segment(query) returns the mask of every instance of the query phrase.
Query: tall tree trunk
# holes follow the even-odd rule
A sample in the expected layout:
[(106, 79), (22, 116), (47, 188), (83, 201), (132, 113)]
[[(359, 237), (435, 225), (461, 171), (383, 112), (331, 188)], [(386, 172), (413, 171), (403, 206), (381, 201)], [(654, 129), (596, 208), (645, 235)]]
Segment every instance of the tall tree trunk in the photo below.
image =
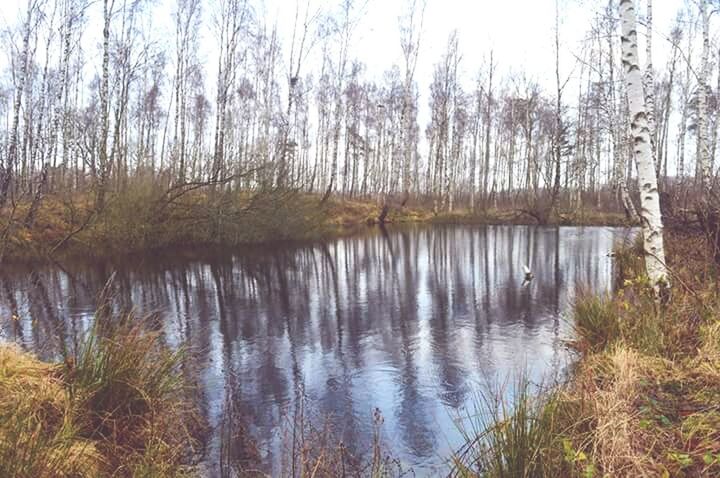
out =
[[(613, 145), (613, 184), (616, 193), (628, 219), (636, 223), (639, 218), (635, 206), (631, 199), (628, 189), (625, 172), (625, 162), (623, 134), (625, 123), (620, 119), (616, 94), (614, 75), (615, 55), (613, 39), (615, 32), (615, 22), (612, 20), (607, 37), (609, 53), (609, 74), (610, 102), (609, 123)], [(614, 0), (609, 0), (607, 12), (610, 19), (614, 14)]]
[(662, 112), (662, 124), (661, 133), (657, 145), (657, 159), (656, 170), (659, 181), (663, 176), (667, 176), (667, 141), (669, 128), (670, 116), (672, 108), (672, 95), (674, 83), (678, 52), (677, 48), (674, 46), (670, 63), (667, 90), (663, 101)]
[(493, 81), (494, 64), (493, 63), (493, 50), (490, 53), (490, 63), (488, 83), (485, 125), (485, 137), (484, 166), (482, 182), (482, 191), (484, 206), (487, 207), (488, 191), (488, 186), (490, 170), (491, 131), (492, 123)]
[[(709, 157), (710, 168), (711, 172), (715, 171), (716, 163), (716, 157), (718, 138), (718, 128), (720, 125), (720, 108), (716, 105), (715, 112), (715, 120), (712, 127), (712, 132), (711, 149)], [(718, 71), (716, 90), (716, 95), (720, 95), (720, 48), (718, 51), (718, 60), (717, 65)]]
[(700, 12), (700, 18), (702, 25), (702, 45), (701, 62), (698, 77), (698, 100), (697, 139), (697, 165), (696, 174), (700, 181), (701, 187), (704, 187), (709, 184), (711, 173), (708, 134), (708, 113), (707, 100), (709, 69), (709, 59), (708, 59), (710, 47), (709, 42), (709, 14), (706, 0), (699, 0)]
[(647, 0), (646, 23), (646, 62), (644, 76), (644, 83), (646, 112), (651, 141), (651, 147), (654, 161), (656, 157), (657, 145), (657, 131), (655, 117), (655, 83), (652, 59), (652, 36), (653, 38), (652, 23), (653, 19), (652, 12), (652, 0)]
[(111, 10), (114, 0), (110, 4), (110, 0), (103, 0), (103, 46), (102, 73), (100, 89), (101, 115), (101, 126), (99, 152), (99, 178), (97, 179), (95, 205), (96, 210), (100, 210), (104, 207), (106, 190), (108, 178), (110, 174), (111, 166), (108, 156), (109, 116), (109, 44), (110, 30)]
[(653, 162), (650, 132), (646, 114), (641, 71), (639, 64), (637, 40), (636, 19), (634, 0), (620, 0), (619, 11), (622, 24), (621, 44), (623, 65), (630, 113), (634, 157), (637, 165), (641, 192), (641, 210), (646, 269), (650, 280), (658, 295), (662, 288), (669, 286), (669, 279), (665, 259), (663, 235), (663, 226), (655, 170)]
[(563, 133), (562, 110), (562, 87), (560, 79), (559, 38), (559, 13), (558, 0), (556, 0), (555, 37), (555, 61), (556, 95), (555, 128), (553, 153), (554, 159), (554, 176), (550, 200), (548, 207), (542, 214), (542, 222), (547, 222), (551, 216), (556, 206), (559, 199), (561, 175), (562, 142), (564, 137)]

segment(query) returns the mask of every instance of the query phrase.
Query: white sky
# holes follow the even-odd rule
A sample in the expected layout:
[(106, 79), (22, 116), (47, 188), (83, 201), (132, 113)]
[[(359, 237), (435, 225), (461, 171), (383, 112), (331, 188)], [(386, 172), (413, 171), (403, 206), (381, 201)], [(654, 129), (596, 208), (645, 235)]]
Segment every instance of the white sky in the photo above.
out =
[[(554, 79), (554, 56), (553, 47), (555, 0), (427, 0), (421, 50), (416, 77), (422, 94), (431, 82), (433, 64), (438, 61), (445, 49), (450, 32), (457, 28), (462, 53), (461, 76), (468, 82), (473, 81), (492, 48), (501, 72), (522, 72), (552, 91)], [(365, 63), (371, 76), (377, 78), (394, 64), (401, 62), (398, 27), (398, 21), (406, 0), (356, 0), (357, 5), (367, 1), (353, 38), (351, 55)], [(561, 51), (564, 74), (570, 73), (575, 63), (573, 53), (580, 55), (583, 37), (590, 27), (592, 15), (604, 8), (608, 0), (559, 0), (561, 12)], [(175, 0), (152, 0), (151, 15), (146, 15), (153, 36), (171, 52), (173, 47), (174, 28), (172, 16)], [(262, 15), (268, 24), (277, 22), (282, 40), (289, 45), (295, 6), (294, 0), (264, 0)], [(214, 0), (204, 0), (200, 58), (208, 65), (214, 65), (214, 39), (211, 23)], [(665, 36), (682, 4), (682, 0), (654, 0), (655, 30)], [(0, 28), (16, 25), (27, 3), (27, 0), (0, 0)], [(85, 52), (99, 54), (99, 25), (90, 25), (85, 38)], [(655, 68), (664, 65), (667, 49), (661, 36), (655, 36)], [(341, 0), (312, 0), (312, 9), (337, 10)], [(103, 3), (98, 0), (91, 6), (90, 23), (98, 23)], [(639, 7), (639, 14), (644, 15), (644, 0)]]

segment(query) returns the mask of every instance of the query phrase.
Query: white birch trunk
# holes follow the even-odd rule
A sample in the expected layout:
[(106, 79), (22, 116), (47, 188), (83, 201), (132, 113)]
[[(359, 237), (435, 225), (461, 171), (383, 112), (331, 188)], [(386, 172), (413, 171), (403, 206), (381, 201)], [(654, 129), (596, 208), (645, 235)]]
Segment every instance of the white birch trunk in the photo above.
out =
[(104, 0), (103, 5), (103, 46), (102, 69), (100, 90), (101, 116), (101, 127), (100, 136), (98, 174), (96, 189), (96, 209), (100, 210), (104, 207), (106, 188), (111, 166), (108, 154), (109, 118), (109, 64), (110, 26), (112, 5), (109, 4), (109, 0)]
[[(638, 214), (629, 194), (625, 177), (626, 162), (624, 152), (624, 136), (623, 131), (625, 123), (618, 109), (615, 81), (615, 51), (613, 39), (616, 29), (616, 25), (614, 21), (609, 24), (607, 38), (608, 47), (609, 85), (608, 101), (609, 105), (608, 119), (613, 149), (613, 186), (628, 218), (636, 223), (639, 218)], [(611, 14), (615, 11), (614, 0), (609, 0), (607, 10)]]
[(665, 259), (663, 236), (663, 227), (655, 169), (653, 162), (650, 133), (646, 114), (641, 72), (638, 55), (636, 20), (634, 0), (620, 0), (619, 9), (622, 26), (621, 40), (622, 52), (622, 61), (625, 78), (630, 114), (634, 157), (637, 165), (641, 195), (641, 211), (646, 267), (647, 274), (657, 293), (669, 284), (668, 274)]
[(654, 159), (656, 158), (657, 132), (655, 117), (655, 84), (652, 60), (652, 35), (653, 37), (652, 24), (653, 19), (652, 12), (652, 0), (647, 0), (646, 37), (646, 62), (644, 78), (644, 82), (646, 106), (646, 112), (651, 141), (652, 154)]
[(698, 109), (697, 132), (697, 168), (696, 173), (699, 178), (702, 185), (706, 185), (710, 182), (711, 171), (708, 138), (708, 116), (707, 97), (709, 70), (709, 15), (706, 0), (699, 1), (703, 41), (700, 70), (698, 76)]

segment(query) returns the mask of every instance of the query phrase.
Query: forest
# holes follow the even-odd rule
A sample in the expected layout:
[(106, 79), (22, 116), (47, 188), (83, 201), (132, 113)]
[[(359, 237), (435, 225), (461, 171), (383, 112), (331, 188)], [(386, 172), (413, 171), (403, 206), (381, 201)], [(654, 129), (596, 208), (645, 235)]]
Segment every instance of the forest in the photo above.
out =
[[(8, 32), (9, 72), (2, 92), (3, 130), (0, 205), (4, 208), (3, 237), (39, 243), (45, 252), (65, 246), (86, 229), (112, 215), (112, 204), (128, 202), (147, 210), (144, 222), (159, 225), (168, 221), (223, 230), (223, 209), (231, 219), (248, 214), (258, 205), (297, 195), (314, 196), (324, 206), (330, 199), (375, 202), (391, 209), (416, 204), (436, 215), (461, 209), (476, 214), (499, 209), (515, 212), (523, 222), (549, 223), (561, 211), (619, 211), (630, 221), (638, 221), (640, 169), (634, 163), (629, 90), (620, 59), (619, 19), (614, 2), (598, 5), (573, 62), (561, 63), (563, 5), (555, 5), (554, 43), (554, 87), (548, 90), (524, 73), (503, 74), (493, 50), (484, 51), (475, 78), (460, 78), (463, 55), (457, 32), (450, 33), (444, 53), (433, 61), (432, 78), (416, 79), (416, 66), (423, 47), (424, 3), (408, 2), (397, 22), (397, 45), (402, 61), (389, 67), (380, 78), (367, 77), (365, 65), (351, 56), (351, 42), (366, 3), (347, 1), (321, 8), (305, 1), (294, 4), (292, 31), (280, 31), (247, 0), (179, 1), (172, 5), (173, 39), (166, 47), (146, 31), (151, 1), (44, 1), (31, 1)], [(688, 197), (715, 177), (718, 121), (715, 81), (719, 50), (711, 45), (710, 19), (713, 3), (679, 5), (673, 30), (655, 33), (669, 57), (653, 65), (653, 41), (646, 41), (642, 80), (655, 173), (670, 208), (689, 209)], [(53, 215), (62, 217), (52, 234), (30, 234), (47, 197)], [(200, 53), (199, 31), (211, 31), (214, 62)], [(101, 22), (99, 52), (88, 40), (93, 23)], [(194, 194), (193, 211), (186, 214), (174, 207)], [(643, 20), (645, 31), (653, 30), (651, 6)], [(420, 124), (421, 98), (428, 103), (428, 117)], [(208, 207), (197, 210), (199, 192), (202, 196)]]
[[(537, 0), (549, 20), (543, 38), (524, 37), (532, 1), (510, 1), (519, 18), (497, 18), (518, 44), (535, 42), (547, 53), (541, 75), (507, 52), (506, 37), (466, 43), (459, 8), (448, 15), (450, 27), (438, 37), (437, 0), (282, 0), (16, 0), (0, 8), (0, 291), (0, 476), (451, 476), (455, 477), (618, 476), (716, 476), (720, 471), (720, 150), (720, 1), (714, 0)], [(387, 9), (392, 31), (366, 24)], [(501, 354), (493, 343), (514, 350), (521, 342), (523, 354)], [(369, 51), (378, 40), (393, 54)]]

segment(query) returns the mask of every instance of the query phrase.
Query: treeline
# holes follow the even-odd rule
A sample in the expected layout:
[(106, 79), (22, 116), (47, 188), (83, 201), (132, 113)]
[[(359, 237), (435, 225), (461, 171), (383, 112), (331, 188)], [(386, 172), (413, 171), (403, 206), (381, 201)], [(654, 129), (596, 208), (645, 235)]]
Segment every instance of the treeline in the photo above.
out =
[[(173, 6), (174, 38), (167, 48), (152, 35), (151, 1), (28, 0), (23, 15), (3, 38), (11, 61), (0, 94), (0, 107), (6, 119), (0, 130), (0, 207), (22, 198), (33, 205), (25, 222), (29, 224), (45, 192), (91, 191), (96, 210), (102, 210), (108, 194), (121, 191), (136, 177), (149, 178), (164, 189), (211, 185), (215, 188), (248, 191), (286, 189), (315, 193), (326, 199), (335, 193), (341, 196), (432, 200), (435, 210), (496, 205), (503, 200), (544, 222), (560, 201), (575, 208), (586, 202), (623, 209), (631, 218), (637, 212), (627, 188), (636, 188), (627, 94), (621, 64), (618, 10), (614, 0), (598, 2), (582, 48), (571, 65), (561, 63), (563, 6), (556, 2), (553, 49), (555, 89), (548, 92), (529, 76), (501, 74), (501, 60), (489, 50), (472, 86), (459, 74), (481, 59), (463, 56), (456, 32), (450, 35), (445, 53), (436, 61), (432, 78), (416, 78), (416, 67), (423, 48), (424, 0), (408, 0), (398, 21), (400, 64), (390, 66), (381, 79), (370, 78), (364, 65), (352, 56), (354, 32), (367, 4), (346, 0), (327, 10), (297, 0), (292, 31), (279, 31), (273, 19), (263, 18), (253, 0), (177, 0)], [(656, 173), (662, 187), (714, 176), (718, 137), (718, 89), (718, 45), (711, 45), (711, 13), (717, 5), (709, 0), (694, 0), (680, 5), (674, 29), (653, 34), (667, 45), (669, 57), (652, 64), (652, 34), (646, 44), (643, 81)], [(420, 99), (429, 101), (430, 118), (426, 125), (419, 122)], [(642, 30), (653, 32), (651, 1), (647, 2)], [(199, 41), (201, 32), (211, 38), (215, 50), (208, 56)], [(99, 19), (100, 45), (90, 45), (92, 27)]]

